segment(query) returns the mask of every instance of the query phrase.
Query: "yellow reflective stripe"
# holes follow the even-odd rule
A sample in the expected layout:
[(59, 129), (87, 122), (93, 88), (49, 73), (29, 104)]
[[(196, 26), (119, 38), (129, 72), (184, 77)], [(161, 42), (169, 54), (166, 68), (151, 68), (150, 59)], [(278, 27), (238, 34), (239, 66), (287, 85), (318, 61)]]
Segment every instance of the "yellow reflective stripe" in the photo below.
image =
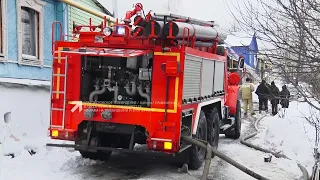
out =
[[(93, 107), (107, 108), (114, 109), (120, 109), (133, 110), (140, 111), (157, 112), (165, 112), (165, 109), (155, 108), (151, 108), (135, 107), (129, 106), (111, 105), (107, 104), (91, 103), (82, 103), (82, 106)], [(69, 101), (68, 104), (72, 104), (75, 105), (79, 104), (79, 101)], [(176, 110), (172, 109), (167, 110), (168, 113), (176, 113)]]

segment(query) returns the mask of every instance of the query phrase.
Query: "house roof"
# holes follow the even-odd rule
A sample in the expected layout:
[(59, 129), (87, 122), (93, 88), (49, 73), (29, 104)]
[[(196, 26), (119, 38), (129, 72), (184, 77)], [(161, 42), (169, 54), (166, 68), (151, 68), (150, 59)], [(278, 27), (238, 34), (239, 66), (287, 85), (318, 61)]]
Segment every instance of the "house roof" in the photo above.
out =
[(94, 3), (104, 11), (104, 13), (110, 16), (114, 17), (114, 14), (112, 13), (103, 6), (99, 1), (102, 1), (100, 0), (92, 0)]
[(250, 49), (255, 52), (258, 52), (258, 47), (256, 35), (255, 33), (252, 38), (251, 42), (249, 46)]

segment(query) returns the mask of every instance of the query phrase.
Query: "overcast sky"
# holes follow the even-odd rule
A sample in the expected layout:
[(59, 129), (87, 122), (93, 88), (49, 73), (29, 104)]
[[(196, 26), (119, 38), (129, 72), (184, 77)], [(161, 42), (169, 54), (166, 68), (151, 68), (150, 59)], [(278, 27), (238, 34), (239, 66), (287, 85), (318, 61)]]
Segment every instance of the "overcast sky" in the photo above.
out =
[[(204, 20), (212, 20), (218, 23), (222, 29), (228, 29), (235, 22), (229, 12), (230, 10), (226, 3), (234, 10), (232, 3), (237, 0), (117, 0), (118, 14), (119, 18), (123, 18), (125, 16), (125, 12), (133, 9), (133, 4), (140, 2), (143, 4), (145, 12), (146, 13), (150, 10), (161, 13), (171, 11), (171, 13), (174, 13), (199, 19)], [(113, 12), (113, 6), (112, 4), (113, 0), (99, 0), (99, 2), (107, 8), (111, 12)]]
[[(105, 7), (112, 13), (113, 11), (113, 1), (117, 1), (117, 5), (118, 13), (119, 18), (124, 18), (126, 11), (133, 9), (133, 5), (137, 3), (142, 3), (144, 7), (145, 13), (148, 13), (150, 9), (154, 12), (163, 13), (169, 12), (194, 18), (203, 20), (214, 21), (224, 30), (229, 30), (236, 22), (231, 13), (237, 14), (239, 13), (236, 7), (244, 0), (99, 0), (100, 3)], [(253, 34), (236, 33), (238, 34), (232, 36), (228, 35), (226, 42), (227, 44), (235, 46), (245, 45), (249, 45)]]

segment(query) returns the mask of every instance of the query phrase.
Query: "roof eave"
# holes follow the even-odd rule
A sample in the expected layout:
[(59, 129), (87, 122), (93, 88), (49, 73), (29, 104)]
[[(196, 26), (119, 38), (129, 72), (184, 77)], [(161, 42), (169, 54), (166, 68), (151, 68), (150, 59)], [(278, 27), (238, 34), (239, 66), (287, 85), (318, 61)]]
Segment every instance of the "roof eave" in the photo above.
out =
[(112, 13), (108, 10), (101, 4), (100, 4), (98, 0), (92, 0), (97, 6), (101, 8), (104, 12), (105, 13), (110, 16), (113, 17), (114, 17), (114, 14)]

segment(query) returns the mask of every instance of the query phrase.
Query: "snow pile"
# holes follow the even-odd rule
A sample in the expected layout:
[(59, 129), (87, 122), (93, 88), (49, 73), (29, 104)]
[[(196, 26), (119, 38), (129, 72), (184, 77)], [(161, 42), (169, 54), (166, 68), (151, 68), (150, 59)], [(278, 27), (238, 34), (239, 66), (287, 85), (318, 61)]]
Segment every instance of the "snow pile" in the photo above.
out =
[(306, 118), (309, 118), (311, 113), (315, 111), (310, 110), (310, 106), (305, 102), (297, 102), (295, 101), (290, 103), (290, 107), (286, 110), (284, 119), (277, 116), (268, 116), (263, 119), (259, 124), (259, 128), (264, 130), (256, 136), (256, 139), (251, 143), (258, 144), (265, 148), (281, 153), (285, 155), (293, 161), (293, 163), (299, 163), (307, 168), (310, 174), (313, 164), (314, 164), (313, 151), (315, 136), (315, 131), (314, 127), (307, 122)]
[(29, 180), (38, 179), (65, 179), (65, 177), (69, 176), (71, 171), (77, 168), (85, 166), (89, 166), (103, 163), (100, 161), (96, 161), (88, 159), (81, 158), (79, 152), (63, 148), (59, 148), (45, 147), (45, 143), (49, 142), (51, 140), (47, 138), (39, 138), (36, 143), (38, 144), (38, 150), (36, 154), (32, 156), (26, 151), (21, 151), (19, 155), (13, 159), (7, 156), (3, 157), (0, 163), (0, 179), (12, 180), (19, 179)]
[(48, 132), (47, 130), (49, 126), (50, 112), (50, 91), (36, 87), (8, 87), (0, 85), (0, 92), (1, 96), (0, 107), (0, 127), (3, 122), (3, 114), (11, 111), (11, 121), (20, 129), (22, 133), (26, 133), (28, 138), (46, 137)]

